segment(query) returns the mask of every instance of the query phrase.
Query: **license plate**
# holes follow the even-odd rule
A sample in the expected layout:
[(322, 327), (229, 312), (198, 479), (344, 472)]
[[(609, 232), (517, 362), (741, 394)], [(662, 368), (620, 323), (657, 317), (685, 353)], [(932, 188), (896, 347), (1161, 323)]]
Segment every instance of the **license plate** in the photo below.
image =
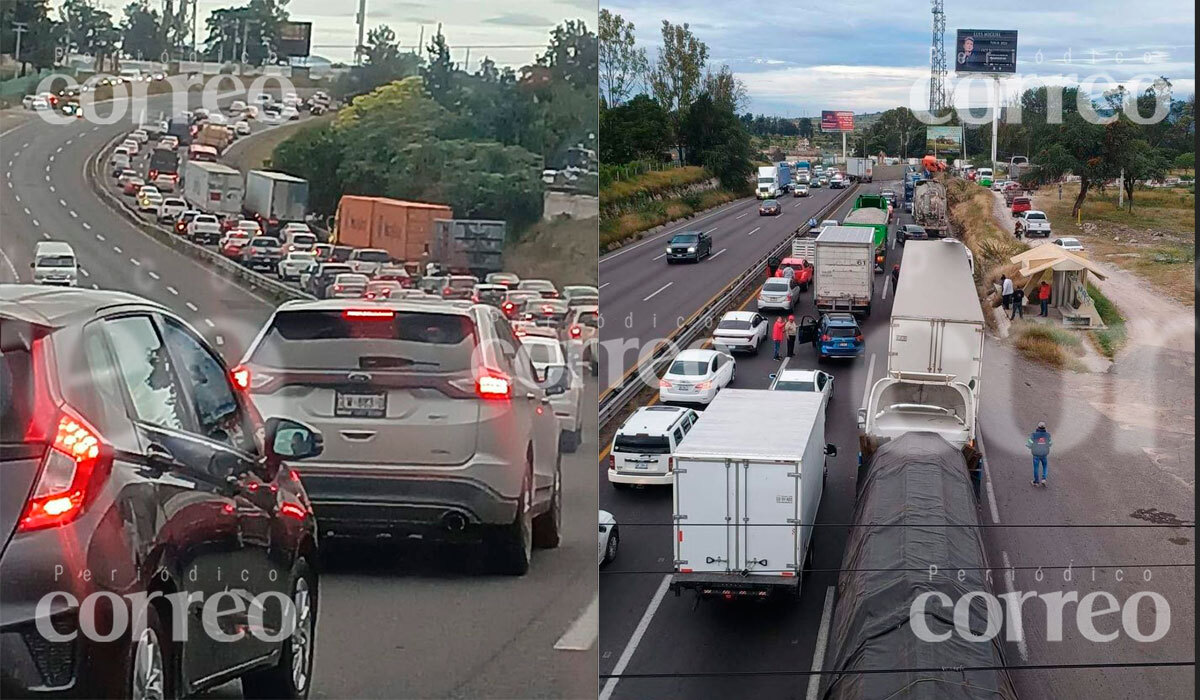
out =
[(342, 417), (358, 417), (381, 418), (386, 415), (387, 401), (387, 394), (383, 392), (367, 393), (347, 393), (337, 392), (335, 396), (335, 415)]
[(676, 384), (675, 387), (678, 390), (682, 392), (689, 392), (693, 391), (694, 387), (692, 385), (684, 384)]
[(839, 342), (836, 344), (840, 347), (848, 347), (850, 343), (846, 342)]

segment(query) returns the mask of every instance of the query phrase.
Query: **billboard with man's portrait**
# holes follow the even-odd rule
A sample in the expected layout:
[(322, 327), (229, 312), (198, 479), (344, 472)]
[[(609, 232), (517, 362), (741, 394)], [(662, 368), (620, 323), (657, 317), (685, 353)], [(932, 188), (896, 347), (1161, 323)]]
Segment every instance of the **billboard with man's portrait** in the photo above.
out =
[(955, 71), (961, 73), (1016, 73), (1017, 30), (984, 30), (958, 29), (955, 47)]

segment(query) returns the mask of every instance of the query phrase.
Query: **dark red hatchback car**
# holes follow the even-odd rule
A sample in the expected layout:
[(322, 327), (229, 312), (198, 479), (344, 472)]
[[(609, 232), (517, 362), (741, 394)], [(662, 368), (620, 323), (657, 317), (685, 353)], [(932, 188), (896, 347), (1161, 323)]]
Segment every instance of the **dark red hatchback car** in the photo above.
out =
[(124, 292), (4, 284), (0, 289), (0, 697), (185, 697), (240, 677), (246, 697), (306, 697), (311, 684), (318, 595), (315, 521), (305, 488), (287, 462), (321, 454), (322, 438), (316, 430), (290, 419), (261, 419), (217, 353), (187, 323), (160, 305)]

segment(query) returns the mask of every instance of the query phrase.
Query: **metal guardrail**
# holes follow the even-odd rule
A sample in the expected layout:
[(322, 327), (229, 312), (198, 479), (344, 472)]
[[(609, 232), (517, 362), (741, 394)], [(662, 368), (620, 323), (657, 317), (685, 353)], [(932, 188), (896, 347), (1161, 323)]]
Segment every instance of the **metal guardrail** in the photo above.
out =
[(190, 257), (206, 264), (213, 271), (221, 276), (263, 293), (276, 303), (294, 299), (311, 300), (315, 297), (243, 266), (226, 258), (220, 254), (180, 237), (171, 230), (143, 219), (138, 211), (121, 197), (114, 194), (106, 184), (103, 168), (107, 155), (125, 135), (119, 135), (107, 143), (94, 157), (85, 171), (87, 180), (102, 201), (144, 233)]
[[(756, 286), (763, 281), (760, 274), (769, 259), (790, 252), (794, 236), (806, 234), (809, 229), (806, 223), (797, 228), (794, 235), (787, 238), (778, 246), (759, 259), (707, 302), (674, 332), (658, 344), (651, 354), (625, 373), (619, 382), (605, 391), (599, 399), (599, 423), (601, 430), (640, 392), (658, 378), (660, 366), (671, 358), (673, 348), (686, 347), (708, 332), (715, 319), (726, 311), (752, 286)], [(836, 197), (814, 217), (821, 221), (856, 193), (859, 187), (855, 184)]]

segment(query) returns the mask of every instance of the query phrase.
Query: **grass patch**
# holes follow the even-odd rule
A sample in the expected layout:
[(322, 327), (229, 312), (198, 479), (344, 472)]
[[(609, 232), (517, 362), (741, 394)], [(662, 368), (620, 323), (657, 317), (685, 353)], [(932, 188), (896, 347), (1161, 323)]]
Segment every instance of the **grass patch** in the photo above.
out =
[[(1081, 209), (1081, 222), (1102, 222), (1130, 228), (1151, 229), (1182, 235), (1193, 235), (1195, 230), (1195, 196), (1184, 187), (1172, 188), (1139, 188), (1135, 190), (1132, 213), (1128, 208), (1128, 199), (1123, 208), (1118, 209), (1118, 190), (1109, 186), (1103, 193), (1091, 188)], [(1038, 193), (1042, 198), (1041, 202), (1049, 203), (1047, 214), (1055, 225), (1074, 221), (1071, 210), (1079, 189), (1079, 183), (1064, 183), (1061, 201), (1057, 197), (1056, 185), (1044, 188)]]
[(1030, 322), (1019, 322), (1013, 326), (1013, 334), (1017, 350), (1028, 359), (1059, 368), (1081, 371), (1086, 370), (1078, 357), (1084, 353), (1083, 340), (1079, 334), (1046, 324), (1041, 324)]
[(615, 217), (602, 219), (600, 226), (600, 236), (599, 240), (601, 252), (606, 252), (621, 243), (640, 238), (642, 232), (671, 221), (691, 216), (697, 213), (744, 196), (745, 194), (722, 189), (715, 189), (699, 193), (692, 193), (680, 198), (650, 201), (634, 210)]
[(1103, 322), (1108, 328), (1093, 332), (1093, 337), (1102, 354), (1111, 360), (1125, 343), (1127, 335), (1125, 320), (1116, 307), (1097, 287), (1089, 283), (1087, 287), (1087, 291), (1093, 302)]
[(602, 207), (616, 205), (643, 197), (653, 197), (674, 189), (705, 182), (713, 177), (704, 167), (694, 166), (687, 166), (647, 172), (630, 179), (615, 181), (605, 184), (600, 190), (600, 202)]

